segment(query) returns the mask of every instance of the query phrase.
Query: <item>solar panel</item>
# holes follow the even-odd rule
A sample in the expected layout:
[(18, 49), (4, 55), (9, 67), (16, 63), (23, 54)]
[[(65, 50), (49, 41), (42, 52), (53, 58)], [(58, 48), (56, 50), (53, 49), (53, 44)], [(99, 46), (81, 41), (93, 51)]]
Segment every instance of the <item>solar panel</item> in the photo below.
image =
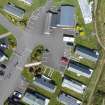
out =
[(70, 67), (80, 71), (90, 75), (91, 73), (90, 68), (87, 67), (81, 64), (74, 61), (75, 62), (71, 61), (70, 60), (69, 67)]
[(22, 101), (30, 105), (46, 105), (44, 104), (49, 105), (47, 104), (46, 103), (46, 99), (50, 100), (48, 98), (42, 95), (37, 92), (34, 91), (30, 89), (27, 89), (27, 90), (24, 97), (23, 96)]
[(97, 55), (95, 51), (88, 48), (87, 48), (80, 46), (78, 47), (76, 47), (76, 53), (80, 54), (82, 56), (87, 59), (89, 59), (93, 61), (96, 61), (97, 60), (99, 55)]
[(8, 3), (9, 4), (5, 5), (4, 10), (8, 12), (13, 15), (20, 17), (22, 17), (25, 11), (24, 10), (19, 8), (12, 4)]
[(40, 84), (43, 85), (48, 88), (53, 89), (55, 88), (55, 84), (50, 80), (47, 79), (42, 76), (40, 77), (36, 77), (35, 81)]
[(73, 97), (67, 94), (63, 93), (62, 92), (59, 96), (59, 100), (66, 105), (80, 105), (81, 103), (82, 102)]

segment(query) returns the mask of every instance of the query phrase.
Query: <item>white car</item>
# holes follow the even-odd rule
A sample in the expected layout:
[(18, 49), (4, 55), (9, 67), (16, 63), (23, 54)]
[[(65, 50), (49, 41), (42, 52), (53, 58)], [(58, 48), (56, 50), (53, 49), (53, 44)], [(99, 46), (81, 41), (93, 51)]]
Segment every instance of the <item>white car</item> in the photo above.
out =
[(18, 92), (19, 91), (14, 91), (13, 94), (15, 96), (18, 98), (22, 98), (22, 93)]
[(63, 37), (63, 41), (66, 42), (70, 42), (74, 43), (75, 39), (74, 37)]
[(1, 47), (4, 48), (8, 48), (7, 45), (3, 44), (0, 44)]

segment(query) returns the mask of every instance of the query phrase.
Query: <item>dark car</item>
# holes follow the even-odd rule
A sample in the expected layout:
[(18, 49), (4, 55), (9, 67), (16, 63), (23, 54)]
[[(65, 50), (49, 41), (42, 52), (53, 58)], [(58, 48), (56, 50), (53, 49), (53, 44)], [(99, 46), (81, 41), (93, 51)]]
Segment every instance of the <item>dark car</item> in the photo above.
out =
[(2, 70), (0, 70), (0, 75), (3, 76), (4, 76), (5, 72)]
[(0, 64), (0, 67), (4, 69), (6, 69), (6, 65), (2, 64)]
[(74, 44), (70, 42), (65, 43), (69, 46), (73, 46)]
[(11, 103), (19, 102), (19, 99), (17, 97), (13, 96), (12, 96), (8, 98), (8, 101)]

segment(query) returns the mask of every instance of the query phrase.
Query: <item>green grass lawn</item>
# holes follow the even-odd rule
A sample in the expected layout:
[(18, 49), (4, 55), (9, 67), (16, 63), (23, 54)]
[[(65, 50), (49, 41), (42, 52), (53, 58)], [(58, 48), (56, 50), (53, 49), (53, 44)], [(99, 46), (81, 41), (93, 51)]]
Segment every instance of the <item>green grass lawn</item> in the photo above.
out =
[(77, 36), (75, 41), (76, 43), (77, 44), (85, 46), (92, 49), (97, 49), (97, 44), (96, 37), (91, 35), (92, 34), (88, 35), (82, 36)]
[(8, 42), (10, 47), (15, 48), (17, 45), (17, 41), (14, 35), (10, 35), (6, 38), (8, 38)]
[(65, 71), (65, 75), (74, 79), (86, 85), (88, 85), (89, 81), (89, 79), (83, 76), (77, 76), (77, 74), (67, 70)]
[(9, 31), (0, 24), (0, 35), (4, 34), (5, 33)]
[(28, 68), (24, 68), (24, 71), (23, 69), (22, 74), (28, 82), (32, 82), (33, 81), (33, 77), (35, 77), (30, 73)]
[(61, 90), (65, 92), (66, 93), (67, 93), (76, 98), (82, 101), (83, 100), (83, 96), (80, 94), (70, 89), (66, 88), (62, 88)]
[(13, 52), (13, 49), (12, 48), (8, 48), (7, 50), (6, 48), (4, 52), (8, 58), (10, 58)]
[(94, 70), (95, 68), (97, 63), (95, 62), (93, 62), (89, 60), (85, 59), (81, 59), (79, 62), (82, 64), (87, 66)]
[[(15, 24), (21, 26), (23, 26), (27, 24), (27, 22), (33, 11), (37, 9), (45, 4), (46, 0), (33, 0), (33, 2), (31, 6), (27, 5), (28, 4), (21, 2), (23, 1), (15, 0), (2, 0), (4, 1), (1, 0), (0, 3), (0, 12), (5, 16), (11, 21)], [(3, 10), (3, 8), (8, 2), (12, 3), (21, 8), (25, 10), (25, 14), (22, 20), (21, 20), (18, 18), (7, 13)]]
[(33, 62), (37, 61), (41, 61), (42, 59), (44, 48), (44, 46), (43, 45), (40, 45), (36, 46), (33, 50), (31, 54), (30, 61)]

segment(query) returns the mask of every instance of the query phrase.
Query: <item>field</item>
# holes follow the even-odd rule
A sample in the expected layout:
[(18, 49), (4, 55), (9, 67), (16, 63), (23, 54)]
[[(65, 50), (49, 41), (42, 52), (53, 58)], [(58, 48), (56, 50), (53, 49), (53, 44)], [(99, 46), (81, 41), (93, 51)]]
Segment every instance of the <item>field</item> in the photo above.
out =
[(104, 66), (103, 67), (101, 70), (99, 67), (99, 71), (101, 72), (99, 80), (95, 89), (95, 91), (93, 95), (94, 97), (95, 98), (91, 99), (92, 104), (95, 105), (105, 105), (105, 84), (104, 86), (105, 82), (105, 68), (104, 70), (105, 66), (104, 67), (105, 63), (105, 52), (104, 54), (105, 50), (104, 48), (105, 44), (105, 4), (104, 6), (105, 2), (104, 0), (93, 0), (97, 3), (98, 3), (96, 10), (95, 17), (96, 27), (97, 33), (97, 37), (100, 44), (104, 50), (103, 52), (102, 52), (104, 56), (103, 56), (102, 60), (103, 58), (102, 64), (98, 65), (100, 66)]

